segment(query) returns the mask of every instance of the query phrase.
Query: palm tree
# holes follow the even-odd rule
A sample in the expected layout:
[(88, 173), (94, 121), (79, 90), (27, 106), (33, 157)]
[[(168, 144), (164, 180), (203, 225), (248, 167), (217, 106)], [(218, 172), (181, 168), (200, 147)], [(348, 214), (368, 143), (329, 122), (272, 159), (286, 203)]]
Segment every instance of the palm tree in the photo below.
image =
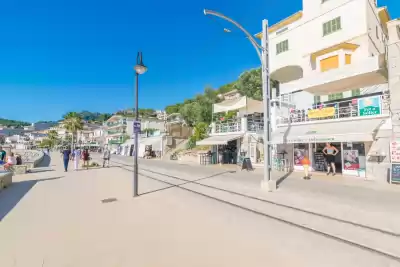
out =
[(48, 135), (48, 139), (52, 142), (49, 143), (51, 143), (51, 147), (54, 147), (58, 140), (58, 132), (55, 130), (50, 130), (47, 135)]
[(75, 112), (68, 112), (64, 117), (64, 123), (63, 121), (64, 127), (65, 129), (72, 134), (71, 145), (71, 149), (73, 149), (74, 139), (75, 134), (76, 136), (77, 131), (82, 130), (84, 125), (81, 117)]

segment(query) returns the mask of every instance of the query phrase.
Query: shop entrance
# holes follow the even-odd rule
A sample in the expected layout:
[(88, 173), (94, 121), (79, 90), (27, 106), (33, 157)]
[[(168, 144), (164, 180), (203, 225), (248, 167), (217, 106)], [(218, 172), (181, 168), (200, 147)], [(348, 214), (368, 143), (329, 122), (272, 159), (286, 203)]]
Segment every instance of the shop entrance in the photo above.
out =
[[(312, 156), (313, 160), (312, 162), (314, 171), (327, 172), (327, 166), (326, 157), (322, 152), (326, 145), (326, 143), (313, 143), (312, 146)], [(343, 173), (342, 158), (341, 143), (330, 143), (339, 151), (335, 157), (335, 161), (336, 173)]]
[(237, 140), (231, 140), (233, 141), (228, 141), (227, 145), (218, 145), (218, 163), (227, 164), (236, 164), (237, 162)]

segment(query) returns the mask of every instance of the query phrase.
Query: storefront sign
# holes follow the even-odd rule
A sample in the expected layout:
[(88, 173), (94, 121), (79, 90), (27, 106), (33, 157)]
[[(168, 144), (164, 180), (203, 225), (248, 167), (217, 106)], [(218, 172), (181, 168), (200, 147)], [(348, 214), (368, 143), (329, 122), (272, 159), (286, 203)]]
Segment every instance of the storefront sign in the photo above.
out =
[(400, 183), (400, 164), (396, 163), (393, 163), (391, 167), (390, 176), (390, 183)]
[(344, 170), (358, 170), (360, 167), (359, 159), (359, 155), (358, 150), (343, 150), (344, 164)]
[(396, 162), (396, 163), (400, 162), (400, 140), (392, 140), (390, 146), (391, 162)]
[(308, 113), (307, 111), (308, 118), (322, 118), (331, 117), (335, 115), (335, 108), (333, 107), (327, 107), (325, 108), (318, 109), (308, 110)]
[(381, 114), (381, 104), (380, 97), (378, 96), (372, 96), (374, 97), (370, 97), (358, 99), (358, 110), (359, 116), (370, 116), (377, 115)]
[(335, 141), (335, 138), (333, 137), (321, 137), (312, 136), (308, 137), (300, 137), (286, 140), (286, 143), (320, 143), (331, 142)]

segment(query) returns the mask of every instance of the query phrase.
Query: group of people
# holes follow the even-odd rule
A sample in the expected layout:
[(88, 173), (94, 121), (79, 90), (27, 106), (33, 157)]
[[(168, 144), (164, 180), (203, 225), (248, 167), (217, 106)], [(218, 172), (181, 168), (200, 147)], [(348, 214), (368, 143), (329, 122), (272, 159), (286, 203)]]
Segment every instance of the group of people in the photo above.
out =
[(21, 165), (22, 163), (22, 159), (20, 155), (15, 155), (12, 151), (7, 157), (7, 154), (5, 150), (0, 146), (0, 165), (3, 165), (4, 170), (9, 171), (13, 165)]
[[(74, 169), (76, 172), (79, 168), (79, 163), (81, 159), (83, 162), (83, 168), (89, 169), (89, 162), (91, 158), (90, 155), (89, 151), (86, 147), (83, 151), (80, 149), (74, 149), (72, 152), (68, 147), (64, 147), (62, 151), (61, 150), (61, 154), (63, 158), (64, 167), (64, 171), (67, 172), (69, 163), (70, 160), (74, 162)], [(111, 153), (107, 146), (106, 146), (103, 151), (103, 167), (105, 167), (106, 163), (109, 168), (109, 162)]]
[[(330, 143), (326, 143), (326, 145), (322, 151), (325, 157), (327, 166), (327, 175), (328, 175), (332, 172), (332, 176), (336, 175), (335, 157), (339, 152), (339, 150), (334, 146)], [(310, 161), (306, 155), (305, 155), (301, 161), (301, 163), (303, 166), (305, 176), (302, 178), (307, 180), (310, 179), (309, 170)]]

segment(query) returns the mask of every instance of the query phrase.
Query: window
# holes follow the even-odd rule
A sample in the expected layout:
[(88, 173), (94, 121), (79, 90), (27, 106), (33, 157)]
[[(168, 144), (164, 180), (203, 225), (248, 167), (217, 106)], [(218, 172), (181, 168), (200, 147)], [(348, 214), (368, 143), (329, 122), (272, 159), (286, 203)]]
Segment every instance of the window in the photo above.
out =
[(276, 45), (276, 54), (278, 54), (282, 53), (286, 51), (288, 51), (289, 47), (288, 44), (288, 40), (286, 40), (281, 42), (277, 44)]
[(360, 89), (354, 89), (356, 90), (352, 90), (352, 95), (353, 97), (358, 96), (360, 96)]
[(323, 72), (333, 69), (335, 69), (339, 67), (339, 58), (336, 54), (336, 56), (333, 56), (320, 60), (320, 71)]
[(314, 98), (314, 104), (320, 103), (321, 101), (321, 96), (317, 95), (315, 95)]
[(343, 97), (343, 93), (339, 93), (335, 94), (332, 94), (328, 95), (328, 101), (337, 100), (342, 99)]
[(346, 66), (347, 64), (351, 64), (351, 55), (349, 54), (345, 54), (345, 62)]
[(323, 26), (323, 36), (325, 36), (335, 32), (341, 29), (341, 17), (338, 17), (334, 19), (324, 23)]

